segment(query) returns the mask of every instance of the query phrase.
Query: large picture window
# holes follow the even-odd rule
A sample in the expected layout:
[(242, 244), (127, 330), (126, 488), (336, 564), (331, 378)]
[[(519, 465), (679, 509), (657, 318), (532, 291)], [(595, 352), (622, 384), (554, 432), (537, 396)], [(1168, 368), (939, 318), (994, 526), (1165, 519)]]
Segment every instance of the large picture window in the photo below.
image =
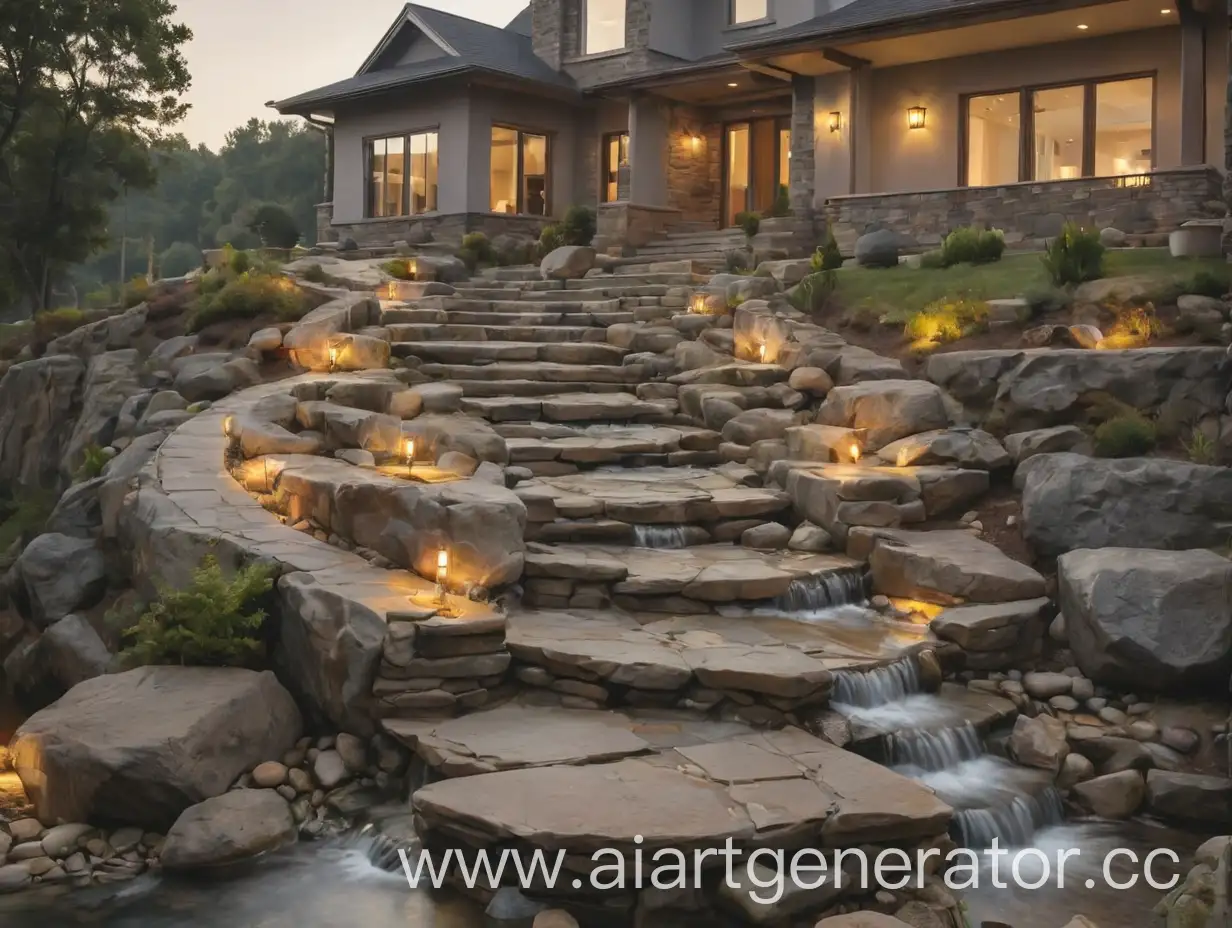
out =
[(964, 182), (970, 186), (991, 186), (1019, 181), (1051, 181), (1093, 176), (1114, 177), (1150, 172), (1154, 164), (1153, 120), (1154, 114), (1154, 77), (1146, 76), (974, 95), (966, 99), (964, 126)]
[(620, 197), (619, 185), (620, 167), (628, 162), (630, 137), (628, 133), (617, 133), (604, 136), (602, 145), (603, 167), (603, 179), (602, 202), (616, 202)]
[(431, 212), (437, 210), (439, 160), (438, 132), (424, 132), (407, 135), (373, 139), (366, 142), (366, 154), (368, 183), (366, 215), (370, 218), (390, 218)]
[(583, 54), (596, 54), (623, 49), (626, 45), (626, 14), (627, 0), (584, 0), (584, 37)]
[(547, 136), (494, 125), (491, 138), (490, 211), (497, 213), (549, 216), (549, 146)]

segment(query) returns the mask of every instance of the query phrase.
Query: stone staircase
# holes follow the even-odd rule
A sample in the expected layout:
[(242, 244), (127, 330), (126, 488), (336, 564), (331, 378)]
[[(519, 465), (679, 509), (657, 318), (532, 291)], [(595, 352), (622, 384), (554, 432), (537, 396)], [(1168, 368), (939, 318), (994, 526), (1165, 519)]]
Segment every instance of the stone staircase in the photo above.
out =
[(637, 249), (635, 257), (623, 259), (630, 262), (651, 263), (685, 260), (694, 262), (712, 272), (725, 270), (726, 252), (748, 248), (748, 239), (740, 229), (713, 230), (672, 231)]

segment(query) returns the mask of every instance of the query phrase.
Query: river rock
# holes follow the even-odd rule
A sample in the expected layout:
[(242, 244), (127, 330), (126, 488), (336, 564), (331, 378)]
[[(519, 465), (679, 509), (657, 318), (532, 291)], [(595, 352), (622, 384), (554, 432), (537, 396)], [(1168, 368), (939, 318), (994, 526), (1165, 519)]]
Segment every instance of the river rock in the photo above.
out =
[(779, 550), (787, 546), (792, 537), (791, 529), (777, 523), (768, 523), (746, 530), (741, 537), (741, 542), (744, 547), (760, 550)]
[(162, 867), (169, 871), (186, 871), (212, 868), (229, 864), (271, 851), (293, 842), (296, 837), (296, 827), (287, 802), (271, 789), (234, 790), (190, 807), (179, 816), (167, 834), (160, 856)]
[(1087, 757), (1071, 751), (1065, 756), (1060, 773), (1057, 778), (1057, 785), (1059, 789), (1066, 790), (1077, 784), (1093, 778), (1096, 773), (1094, 765)]
[(1232, 780), (1220, 777), (1151, 769), (1147, 777), (1148, 808), (1152, 814), (1167, 821), (1191, 825), (1200, 825), (1208, 831), (1232, 825)]
[(1058, 559), (1058, 601), (1066, 617), (1071, 649), (1084, 673), (1099, 684), (1148, 685), (1162, 689), (1199, 686), (1209, 681), (1226, 681), (1232, 669), (1232, 562), (1208, 551), (1166, 551), (1108, 548), (1070, 552)]
[(20, 577), (30, 617), (41, 626), (45, 626), (77, 610), (95, 605), (105, 592), (107, 585), (106, 565), (102, 554), (92, 541), (49, 533), (37, 537), (24, 550), (15, 567)]
[(1038, 455), (1023, 465), (1023, 528), (1026, 539), (1043, 555), (1059, 555), (1071, 550), (1115, 547), (1171, 550), (1223, 546), (1232, 535), (1232, 469), (1154, 458), (1106, 460), (1071, 454)]
[(288, 768), (281, 763), (270, 761), (258, 765), (252, 772), (252, 781), (257, 787), (265, 789), (273, 789), (286, 782), (288, 774)]
[(238, 776), (270, 756), (281, 756), (298, 738), (302, 725), (298, 709), (272, 673), (228, 668), (167, 667), (150, 667), (94, 678), (73, 688), (57, 702), (35, 714), (18, 729), (11, 744), (12, 762), (40, 818), (47, 821), (90, 821), (102, 818), (135, 823), (153, 830), (164, 830), (188, 805), (225, 792)]
[(1025, 675), (1023, 679), (1023, 685), (1028, 694), (1039, 700), (1047, 700), (1060, 695), (1067, 695), (1072, 692), (1073, 678), (1063, 673), (1033, 672)]
[(1075, 785), (1070, 793), (1078, 804), (1092, 813), (1103, 818), (1116, 820), (1131, 818), (1141, 806), (1147, 795), (1147, 789), (1141, 773), (1134, 769), (1098, 777)]
[(0, 894), (14, 893), (25, 889), (31, 885), (33, 879), (28, 869), (20, 864), (13, 864), (5, 866), (0, 866)]
[(888, 530), (878, 534), (870, 559), (875, 591), (889, 596), (915, 599), (946, 605), (958, 605), (964, 603), (998, 603), (1042, 598), (1045, 593), (1044, 578), (1034, 570), (1010, 558), (993, 546), (964, 531), (915, 532)]
[(876, 451), (896, 440), (923, 432), (944, 429), (949, 425), (949, 417), (942, 392), (933, 384), (916, 380), (888, 380), (867, 382), (839, 387), (830, 392), (819, 411), (817, 420), (819, 424), (867, 430), (864, 445), (866, 451)]
[(1022, 716), (1017, 717), (1010, 741), (1010, 749), (1017, 762), (1026, 766), (1058, 772), (1069, 751), (1065, 722), (1044, 715), (1032, 719)]
[(80, 840), (94, 830), (89, 824), (71, 824), (59, 825), (48, 829), (41, 839), (41, 844), (43, 851), (48, 857), (58, 860), (62, 860), (77, 850)]

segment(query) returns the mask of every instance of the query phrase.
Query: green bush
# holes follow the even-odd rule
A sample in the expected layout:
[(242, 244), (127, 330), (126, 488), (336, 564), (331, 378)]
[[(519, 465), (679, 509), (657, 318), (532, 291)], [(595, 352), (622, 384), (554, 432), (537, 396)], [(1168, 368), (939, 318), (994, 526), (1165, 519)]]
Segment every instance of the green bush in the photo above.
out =
[(945, 269), (948, 265), (943, 251), (939, 249), (934, 249), (924, 252), (920, 257), (920, 268), (924, 269), (935, 270)]
[(74, 308), (62, 308), (51, 310), (44, 310), (36, 313), (33, 318), (33, 341), (40, 342), (46, 342), (71, 332), (90, 321), (85, 312)]
[(262, 651), (260, 633), (266, 614), (256, 603), (272, 589), (274, 570), (266, 565), (253, 564), (241, 569), (231, 578), (227, 579), (214, 555), (207, 555), (194, 573), (192, 581), (186, 589), (161, 588), (158, 596), (133, 627), (124, 630), (124, 638), (132, 643), (121, 655), (127, 665), (251, 666)]
[(1113, 417), (1099, 425), (1095, 432), (1095, 449), (1098, 456), (1108, 458), (1119, 458), (1139, 456), (1148, 453), (1156, 447), (1158, 439), (1156, 425), (1137, 411), (1129, 410)]
[(158, 258), (159, 275), (164, 278), (179, 278), (202, 266), (202, 253), (196, 246), (188, 242), (175, 242), (161, 253)]
[(788, 186), (779, 184), (774, 201), (769, 214), (770, 218), (782, 218), (791, 215), (790, 196)]
[(735, 218), (736, 224), (744, 233), (750, 239), (756, 236), (760, 230), (761, 217), (756, 212), (744, 211), (737, 214)]
[(232, 274), (240, 275), (245, 273), (252, 269), (252, 260), (251, 256), (247, 251), (237, 250), (228, 244), (224, 248), (225, 264)]
[[(398, 280), (413, 280), (414, 276), (410, 268), (409, 259), (403, 258), (398, 258), (380, 264), (381, 269), (391, 277)], [(314, 265), (323, 277), (328, 278), (323, 269), (318, 265)], [(316, 282), (313, 278), (305, 274), (305, 279)]]
[(498, 262), (496, 252), (486, 234), (479, 232), (473, 232), (464, 235), (461, 241), (461, 246), (456, 255), (465, 264), (472, 273), (481, 266), (495, 266)]
[(1071, 223), (1065, 225), (1060, 235), (1048, 242), (1042, 261), (1053, 285), (1058, 286), (1074, 285), (1102, 278), (1104, 274), (1103, 261), (1105, 250), (1097, 231), (1085, 230)]
[(216, 291), (202, 292), (186, 322), (186, 331), (191, 334), (218, 322), (229, 320), (246, 320), (270, 314), (280, 321), (295, 321), (304, 315), (308, 307), (305, 295), (292, 281), (283, 277), (246, 272), (227, 281)]
[(805, 313), (816, 313), (825, 309), (838, 286), (838, 276), (835, 270), (828, 269), (812, 273), (805, 277), (789, 294), (789, 300), (794, 307)]
[(1181, 295), (1199, 295), (1219, 299), (1225, 296), (1232, 287), (1232, 276), (1226, 271), (1218, 271), (1207, 269), (1196, 271), (1191, 277), (1179, 283), (1179, 290)]
[(105, 466), (110, 459), (103, 449), (96, 444), (91, 443), (84, 448), (82, 460), (74, 474), (74, 482), (86, 482), (100, 476)]
[(573, 206), (567, 212), (562, 225), (562, 231), (564, 244), (574, 246), (591, 246), (597, 231), (597, 217), (594, 210), (585, 206)]
[(941, 299), (933, 302), (909, 316), (904, 327), (904, 334), (915, 342), (938, 344), (951, 342), (987, 328), (989, 307), (982, 301), (961, 297), (956, 299)]
[(547, 224), (542, 230), (539, 241), (540, 252), (545, 256), (565, 245), (565, 231), (563, 225), (559, 223)]
[(1041, 286), (1028, 290), (1022, 297), (1027, 304), (1033, 317), (1071, 309), (1074, 301), (1073, 293), (1061, 287)]
[(104, 309), (117, 306), (119, 302), (117, 290), (112, 286), (103, 286), (98, 289), (87, 292), (81, 302), (89, 309)]
[(1005, 250), (1004, 234), (999, 230), (968, 227), (954, 230), (944, 240), (941, 251), (945, 266), (951, 266), (962, 263), (973, 264), (993, 263), (1000, 260)]
[(1209, 466), (1216, 464), (1218, 455), (1215, 442), (1205, 433), (1194, 427), (1189, 440), (1184, 445), (1186, 453), (1190, 461), (1196, 464)]
[(265, 247), (292, 249), (300, 240), (300, 231), (295, 220), (286, 209), (276, 203), (266, 203), (257, 207), (247, 227), (257, 234)]
[(843, 258), (837, 242), (832, 231), (828, 230), (825, 241), (817, 248), (810, 261), (810, 266), (813, 273), (840, 269), (843, 265)]

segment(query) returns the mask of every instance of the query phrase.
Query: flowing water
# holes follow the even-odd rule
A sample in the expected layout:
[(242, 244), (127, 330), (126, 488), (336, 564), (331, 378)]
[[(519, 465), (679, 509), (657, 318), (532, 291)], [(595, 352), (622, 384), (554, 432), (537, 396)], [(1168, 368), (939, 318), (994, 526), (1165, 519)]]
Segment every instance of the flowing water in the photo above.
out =
[(810, 576), (792, 581), (786, 593), (779, 597), (774, 606), (783, 612), (807, 616), (822, 614), (839, 607), (859, 605), (867, 602), (866, 581), (863, 572), (856, 570), (843, 570), (825, 574)]
[(689, 538), (688, 527), (681, 525), (672, 526), (666, 525), (633, 525), (635, 547), (657, 549), (681, 549), (689, 547)]

